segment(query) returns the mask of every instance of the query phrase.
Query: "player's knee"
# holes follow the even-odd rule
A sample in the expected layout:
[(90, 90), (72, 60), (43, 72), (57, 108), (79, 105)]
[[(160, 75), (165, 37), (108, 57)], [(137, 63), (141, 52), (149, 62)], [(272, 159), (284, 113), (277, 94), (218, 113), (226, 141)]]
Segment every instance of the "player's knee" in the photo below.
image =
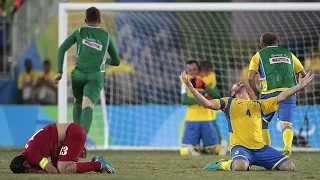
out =
[(282, 129), (287, 128), (291, 128), (292, 127), (292, 123), (283, 121), (281, 121), (280, 125), (281, 123), (281, 127)]
[(59, 172), (59, 173), (64, 174), (65, 174), (69, 173), (67, 168), (65, 167), (67, 166), (62, 166), (58, 164), (57, 168)]
[(91, 107), (93, 109), (94, 109), (94, 105), (92, 101), (87, 97), (83, 97), (82, 102), (82, 108)]
[(279, 170), (282, 171), (294, 171), (295, 170), (295, 166), (293, 162), (290, 160), (287, 161), (280, 166)]
[(68, 162), (58, 162), (57, 164), (57, 168), (59, 172), (59, 173), (63, 174), (74, 173), (75, 171), (75, 164), (71, 162), (72, 163)]
[(234, 162), (233, 160), (232, 167), (232, 171), (247, 171), (249, 169), (249, 165), (247, 161), (241, 160), (235, 160)]

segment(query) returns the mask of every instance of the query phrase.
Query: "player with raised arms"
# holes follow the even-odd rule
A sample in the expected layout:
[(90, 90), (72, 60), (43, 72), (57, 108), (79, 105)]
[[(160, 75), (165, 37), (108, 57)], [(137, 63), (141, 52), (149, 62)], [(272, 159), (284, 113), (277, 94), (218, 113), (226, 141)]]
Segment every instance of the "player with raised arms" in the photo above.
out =
[[(104, 86), (104, 81), (105, 63), (115, 66), (119, 66), (120, 62), (119, 54), (115, 47), (115, 44), (110, 34), (99, 27), (101, 19), (99, 10), (95, 7), (91, 7), (86, 10), (86, 17), (85, 22), (87, 26), (75, 30), (61, 45), (58, 50), (58, 73), (54, 79), (56, 85), (62, 77), (64, 57), (66, 51), (75, 43), (77, 44), (76, 59), (75, 67), (71, 75), (72, 90), (75, 99), (73, 107), (73, 122), (82, 126), (88, 135), (92, 122), (94, 105), (96, 104), (99, 99), (101, 91)], [(107, 58), (107, 54), (108, 52), (111, 58)], [(84, 152), (84, 157), (86, 156)]]
[(93, 157), (90, 162), (78, 162), (78, 159), (83, 149), (86, 139), (86, 133), (82, 127), (74, 123), (69, 124), (51, 124), (37, 131), (28, 141), (21, 155), (16, 156), (11, 162), (10, 168), (13, 173), (82, 173), (94, 171), (104, 173), (115, 173), (114, 169), (101, 157)]
[[(296, 85), (296, 75), (301, 74), (304, 78), (305, 72), (301, 63), (292, 52), (284, 48), (277, 46), (279, 45), (278, 40), (275, 34), (270, 32), (265, 32), (260, 38), (260, 45), (262, 49), (253, 56), (249, 65), (248, 80), (250, 86), (258, 98), (260, 93), (259, 93), (256, 87), (255, 79), (258, 72), (260, 76), (261, 86), (261, 99), (266, 99), (277, 96), (283, 91)], [(291, 147), (294, 134), (292, 128), (292, 124), (295, 118), (296, 96), (294, 95), (279, 105), (278, 115), (278, 119), (281, 123), (284, 146), (283, 152), (287, 157), (291, 158)], [(268, 124), (272, 119), (275, 113), (273, 112), (268, 114), (264, 114), (263, 129), (263, 137), (267, 144), (271, 145), (270, 134), (268, 128)]]
[(241, 81), (234, 84), (231, 90), (231, 97), (226, 97), (218, 99), (208, 100), (196, 90), (188, 79), (186, 72), (184, 72), (180, 75), (182, 80), (197, 100), (203, 107), (215, 110), (222, 110), (225, 114), (229, 131), (230, 148), (232, 160), (220, 160), (220, 161), (208, 164), (204, 169), (205, 171), (216, 170), (240, 171), (247, 170), (253, 165), (261, 166), (267, 169), (272, 170), (292, 171), (296, 168), (291, 160), (275, 149), (266, 144), (262, 136), (262, 117), (261, 112), (267, 114), (278, 110), (280, 103), (285, 101), (309, 84), (315, 76), (310, 72), (303, 78), (299, 75), (299, 83), (293, 87), (283, 91), (278, 96), (263, 100), (252, 101), (249, 97), (249, 87)]

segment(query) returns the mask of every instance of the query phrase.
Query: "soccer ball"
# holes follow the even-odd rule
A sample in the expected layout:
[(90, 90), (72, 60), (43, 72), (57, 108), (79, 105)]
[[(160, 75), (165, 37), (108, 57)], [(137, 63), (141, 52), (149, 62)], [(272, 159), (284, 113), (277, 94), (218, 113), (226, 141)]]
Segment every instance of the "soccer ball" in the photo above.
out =
[(180, 155), (183, 156), (188, 156), (189, 155), (189, 151), (187, 147), (181, 147), (180, 151)]

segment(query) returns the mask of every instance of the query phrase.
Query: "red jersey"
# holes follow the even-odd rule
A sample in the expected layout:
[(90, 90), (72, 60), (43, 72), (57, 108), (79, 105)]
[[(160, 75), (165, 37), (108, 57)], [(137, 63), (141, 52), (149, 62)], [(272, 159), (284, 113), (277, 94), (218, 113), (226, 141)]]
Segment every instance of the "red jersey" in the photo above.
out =
[(52, 164), (56, 164), (58, 155), (60, 150), (58, 146), (58, 133), (57, 129), (56, 124), (51, 124), (37, 131), (29, 140), (25, 146), (25, 147), (22, 154), (23, 154), (28, 162), (32, 165), (38, 167), (40, 162), (43, 158), (49, 158), (50, 156)]

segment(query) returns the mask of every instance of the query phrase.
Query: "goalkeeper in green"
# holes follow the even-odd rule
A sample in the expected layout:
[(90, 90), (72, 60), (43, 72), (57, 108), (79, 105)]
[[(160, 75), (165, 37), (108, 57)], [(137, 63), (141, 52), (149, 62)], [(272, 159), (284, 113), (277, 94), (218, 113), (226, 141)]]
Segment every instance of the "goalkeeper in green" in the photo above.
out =
[[(100, 12), (96, 7), (91, 7), (86, 10), (86, 17), (85, 21), (87, 25), (74, 31), (61, 45), (58, 50), (58, 73), (54, 79), (54, 80), (57, 85), (62, 77), (64, 57), (66, 51), (75, 43), (77, 44), (76, 59), (75, 67), (71, 74), (72, 91), (75, 99), (73, 107), (73, 119), (74, 123), (79, 124), (84, 128), (88, 135), (92, 122), (94, 105), (96, 104), (99, 99), (100, 94), (104, 85), (104, 81), (105, 63), (115, 66), (119, 66), (120, 62), (119, 54), (111, 37), (111, 35), (99, 27), (101, 19), (100, 16)], [(108, 52), (111, 58), (106, 58)], [(84, 151), (84, 158), (86, 153)]]

